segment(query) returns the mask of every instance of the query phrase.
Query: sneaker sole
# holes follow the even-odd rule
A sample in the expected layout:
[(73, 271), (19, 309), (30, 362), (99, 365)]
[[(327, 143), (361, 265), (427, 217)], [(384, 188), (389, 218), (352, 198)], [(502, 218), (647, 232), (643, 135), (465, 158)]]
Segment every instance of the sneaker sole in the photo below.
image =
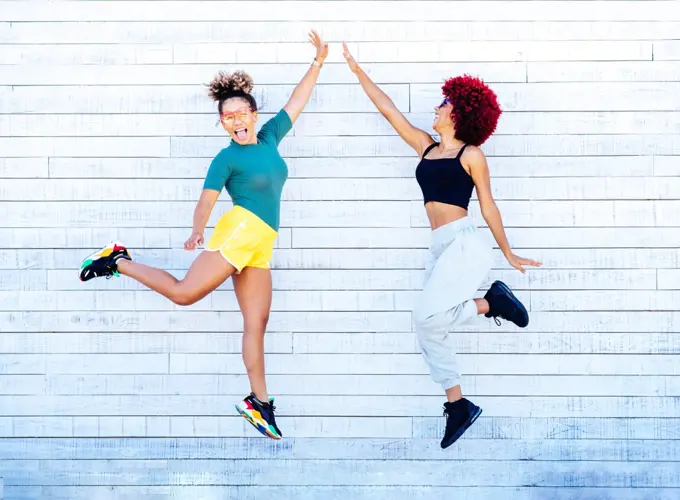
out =
[(511, 299), (515, 304), (523, 313), (526, 324), (522, 325), (516, 325), (521, 328), (525, 328), (529, 323), (529, 317), (528, 312), (525, 307), (513, 293), (508, 286), (501, 282), (496, 282), (497, 286), (503, 290)]
[(272, 439), (276, 440), (280, 440), (282, 438), (279, 436), (274, 434), (266, 428), (261, 424), (252, 418), (248, 413), (244, 411), (236, 404), (235, 407), (239, 414), (243, 417), (254, 427), (262, 434)]
[(456, 442), (472, 425), (482, 413), (482, 408), (478, 408), (474, 415), (468, 419), (465, 423), (453, 437), (450, 443), (444, 447), (444, 449), (448, 448)]

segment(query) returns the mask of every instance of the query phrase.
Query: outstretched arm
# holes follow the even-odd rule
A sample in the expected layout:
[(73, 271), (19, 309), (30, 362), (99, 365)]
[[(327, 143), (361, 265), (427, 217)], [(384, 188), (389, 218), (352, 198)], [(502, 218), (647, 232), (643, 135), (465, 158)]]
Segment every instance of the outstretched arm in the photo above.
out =
[(317, 82), (321, 67), (328, 54), (328, 44), (324, 42), (318, 33), (313, 29), (309, 35), (310, 41), (316, 48), (316, 53), (315, 60), (317, 64), (312, 64), (308, 70), (294, 90), (284, 108), (293, 123), (294, 123), (306, 105)]
[(476, 189), (482, 215), (491, 231), (503, 254), (510, 264), (521, 272), (526, 273), (524, 266), (540, 267), (541, 263), (533, 260), (520, 257), (514, 254), (511, 249), (505, 232), (500, 211), (493, 197), (490, 186), (490, 176), (487, 162), (484, 153), (478, 148), (473, 146), (467, 148), (463, 157), (466, 163), (469, 165), (471, 174)]
[(349, 66), (350, 70), (356, 74), (363, 89), (382, 115), (386, 118), (403, 140), (416, 151), (419, 157), (421, 157), (425, 149), (434, 142), (431, 136), (424, 131), (413, 126), (399, 110), (394, 103), (370, 78), (361, 68), (350, 53), (346, 43), (343, 42), (344, 53), (343, 54)]

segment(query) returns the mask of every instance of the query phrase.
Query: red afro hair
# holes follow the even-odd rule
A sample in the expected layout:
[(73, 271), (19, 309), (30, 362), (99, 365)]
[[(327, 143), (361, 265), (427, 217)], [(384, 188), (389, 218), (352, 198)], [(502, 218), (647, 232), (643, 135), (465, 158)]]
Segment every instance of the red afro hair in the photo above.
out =
[(449, 78), (442, 87), (443, 94), (453, 105), (451, 116), (455, 126), (455, 137), (465, 143), (480, 146), (494, 133), (500, 116), (502, 112), (495, 93), (481, 79), (467, 75)]

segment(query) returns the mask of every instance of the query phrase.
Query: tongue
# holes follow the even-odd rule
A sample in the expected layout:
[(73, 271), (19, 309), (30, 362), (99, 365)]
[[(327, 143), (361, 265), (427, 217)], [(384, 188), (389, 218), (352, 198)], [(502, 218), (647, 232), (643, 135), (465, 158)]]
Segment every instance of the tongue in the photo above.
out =
[(248, 130), (244, 129), (236, 132), (236, 137), (240, 140), (245, 140), (247, 137), (247, 131)]

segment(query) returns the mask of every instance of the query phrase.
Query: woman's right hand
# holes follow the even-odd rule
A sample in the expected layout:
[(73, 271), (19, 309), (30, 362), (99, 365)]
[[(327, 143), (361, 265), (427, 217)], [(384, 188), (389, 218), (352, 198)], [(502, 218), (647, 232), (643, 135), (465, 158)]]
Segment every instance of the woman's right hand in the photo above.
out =
[(195, 250), (199, 247), (204, 244), (204, 237), (202, 233), (196, 232), (194, 231), (188, 240), (185, 242), (184, 247), (185, 250)]
[(349, 51), (348, 47), (345, 41), (343, 41), (343, 55), (348, 64), (350, 69), (352, 72), (356, 72), (359, 68), (358, 64), (354, 58)]

